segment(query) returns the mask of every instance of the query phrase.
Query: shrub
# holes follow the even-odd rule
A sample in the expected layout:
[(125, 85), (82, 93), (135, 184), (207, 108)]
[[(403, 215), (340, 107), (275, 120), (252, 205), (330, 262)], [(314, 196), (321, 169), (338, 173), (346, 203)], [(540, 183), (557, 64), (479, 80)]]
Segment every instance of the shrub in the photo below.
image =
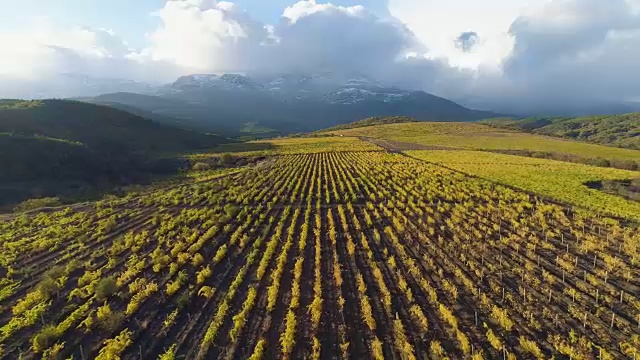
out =
[(118, 329), (123, 322), (125, 318), (124, 314), (119, 311), (112, 311), (108, 304), (106, 304), (98, 308), (96, 316), (98, 323), (98, 327), (110, 333), (111, 333)]
[(58, 197), (51, 197), (47, 198), (30, 199), (25, 201), (18, 205), (14, 208), (14, 212), (23, 212), (36, 209), (47, 207), (53, 207), (62, 205), (62, 203)]
[(236, 216), (238, 213), (239, 212), (239, 208), (236, 206), (232, 204), (226, 204), (224, 207), (224, 211), (227, 215), (228, 216), (232, 218)]
[(56, 281), (56, 280), (50, 277), (46, 277), (38, 283), (37, 288), (44, 296), (45, 298), (49, 298), (52, 295), (56, 293), (60, 290), (60, 286)]
[(116, 281), (113, 277), (108, 277), (100, 280), (96, 285), (95, 290), (95, 294), (98, 300), (104, 300), (108, 298), (114, 294), (118, 291), (118, 287)]
[(204, 171), (209, 170), (211, 169), (211, 165), (206, 163), (200, 162), (195, 164), (194, 164), (192, 168), (195, 171)]
[(224, 153), (220, 158), (220, 164), (223, 165), (230, 165), (234, 163), (235, 159), (231, 154), (227, 153)]
[(597, 166), (602, 167), (608, 167), (610, 166), (610, 162), (608, 160), (600, 158), (591, 158), (593, 159), (589, 159), (585, 162), (589, 165)]
[(52, 346), (56, 341), (60, 337), (56, 326), (52, 325), (47, 325), (33, 338), (32, 342), (33, 352), (39, 353)]

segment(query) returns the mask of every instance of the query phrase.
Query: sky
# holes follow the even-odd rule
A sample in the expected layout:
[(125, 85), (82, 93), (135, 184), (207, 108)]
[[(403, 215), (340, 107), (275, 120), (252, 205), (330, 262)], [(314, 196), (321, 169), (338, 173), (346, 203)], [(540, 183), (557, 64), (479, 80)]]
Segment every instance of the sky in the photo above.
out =
[(93, 77), (129, 79), (142, 82), (167, 83), (181, 75), (196, 73), (275, 73), (328, 71), (364, 74), (394, 85), (426, 91), (486, 108), (501, 103), (535, 106), (541, 103), (571, 103), (601, 101), (640, 101), (640, 65), (640, 0), (334, 0), (330, 2), (317, 0), (238, 0), (233, 2), (204, 0), (0, 0), (0, 94), (5, 94), (18, 83), (40, 83), (53, 80), (57, 74), (76, 73)]

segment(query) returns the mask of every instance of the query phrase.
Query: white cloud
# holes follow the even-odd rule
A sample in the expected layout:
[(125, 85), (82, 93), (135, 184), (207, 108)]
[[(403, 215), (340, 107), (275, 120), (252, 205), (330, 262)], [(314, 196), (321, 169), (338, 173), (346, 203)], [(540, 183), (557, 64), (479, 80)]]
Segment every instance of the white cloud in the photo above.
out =
[[(511, 24), (520, 14), (527, 11), (534, 4), (539, 4), (549, 0), (488, 0), (484, 1), (468, 0), (389, 0), (389, 10), (391, 14), (406, 24), (423, 42), (429, 50), (429, 56), (433, 58), (444, 58), (453, 66), (476, 68), (483, 66), (499, 67), (502, 60), (510, 54), (513, 44), (513, 40), (508, 31)], [(480, 40), (474, 47), (473, 51), (465, 52), (455, 46), (455, 41), (463, 32), (476, 32)]]
[(295, 23), (300, 19), (306, 16), (321, 12), (330, 13), (342, 13), (348, 15), (358, 16), (365, 15), (366, 12), (363, 6), (359, 5), (347, 7), (337, 6), (330, 3), (324, 4), (317, 4), (315, 0), (308, 0), (306, 1), (302, 0), (286, 8), (283, 13), (283, 17), (287, 18), (291, 23)]
[(216, 71), (220, 72), (233, 71), (247, 62), (247, 58), (251, 57), (268, 34), (263, 24), (255, 22), (232, 3), (226, 2), (221, 2), (185, 0), (173, 0), (168, 2), (155, 14), (162, 20), (162, 25), (148, 36), (151, 43), (149, 51), (153, 60), (170, 61), (181, 67), (198, 72)]

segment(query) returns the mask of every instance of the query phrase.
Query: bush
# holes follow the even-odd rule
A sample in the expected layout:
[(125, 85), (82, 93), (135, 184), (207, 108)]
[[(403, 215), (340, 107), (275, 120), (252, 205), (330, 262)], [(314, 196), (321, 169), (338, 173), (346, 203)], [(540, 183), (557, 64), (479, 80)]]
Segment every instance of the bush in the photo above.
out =
[(233, 164), (235, 160), (233, 156), (227, 152), (220, 157), (220, 164), (223, 165), (229, 165)]
[(39, 353), (47, 349), (53, 345), (58, 339), (60, 334), (59, 334), (56, 326), (52, 325), (47, 325), (33, 338), (32, 343), (33, 348), (34, 352)]
[(46, 207), (54, 207), (63, 205), (58, 197), (51, 197), (47, 198), (30, 199), (25, 201), (18, 205), (14, 208), (14, 212), (23, 212), (31, 210), (38, 209)]
[(610, 162), (608, 160), (600, 158), (591, 158), (593, 159), (588, 159), (586, 163), (589, 165), (603, 167), (608, 167), (610, 166)]
[(634, 161), (630, 160), (614, 160), (616, 161), (612, 161), (611, 166), (616, 168), (635, 171), (639, 169), (639, 164)]
[(118, 291), (117, 281), (112, 277), (108, 277), (103, 279), (99, 280), (95, 287), (95, 294), (98, 300), (105, 300), (107, 299)]
[(48, 298), (52, 295), (56, 293), (60, 290), (60, 287), (56, 280), (50, 277), (46, 277), (38, 283), (37, 288), (38, 290)]
[(195, 164), (194, 164), (192, 168), (195, 171), (206, 171), (211, 169), (211, 165), (206, 163), (200, 162)]
[(224, 211), (228, 217), (229, 216), (231, 218), (235, 217), (238, 213), (239, 212), (239, 208), (236, 206), (232, 204), (226, 204), (224, 207)]
[(125, 315), (120, 311), (112, 311), (108, 304), (104, 303), (106, 304), (100, 307), (99, 307), (96, 314), (97, 322), (98, 327), (102, 329), (107, 332), (112, 333), (118, 329), (125, 319)]

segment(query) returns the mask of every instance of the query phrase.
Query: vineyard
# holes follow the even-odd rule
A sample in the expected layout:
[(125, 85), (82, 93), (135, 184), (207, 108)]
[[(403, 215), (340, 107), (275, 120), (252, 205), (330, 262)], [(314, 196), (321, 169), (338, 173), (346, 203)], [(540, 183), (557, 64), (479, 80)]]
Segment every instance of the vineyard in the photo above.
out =
[(407, 123), (390, 124), (327, 132), (335, 135), (376, 138), (392, 140), (429, 146), (440, 146), (452, 148), (462, 148), (470, 150), (521, 150), (537, 152), (551, 152), (590, 158), (606, 159), (612, 161), (639, 161), (638, 150), (618, 148), (562, 139), (495, 128), (476, 123), (413, 122)]
[(557, 161), (546, 159), (540, 159), (478, 151), (445, 151), (408, 151), (407, 154), (426, 161), (438, 164), (469, 174), (514, 186), (520, 189), (543, 195), (567, 203), (578, 205), (596, 212), (604, 212), (618, 216), (640, 220), (640, 203), (632, 201), (594, 189), (589, 188), (586, 184), (592, 181), (626, 179), (635, 179), (640, 173), (626, 170), (598, 167)]
[[(527, 193), (400, 154), (393, 154), (360, 144), (350, 151), (294, 153), (273, 156), (241, 172), (138, 196), (99, 202), (89, 207), (18, 217), (0, 224), (0, 358), (89, 359), (263, 359), (272, 358), (295, 359), (542, 359), (551, 358), (592, 359), (634, 359), (640, 355), (640, 234), (636, 225), (622, 218), (610, 218), (549, 201)], [(332, 150), (345, 150), (347, 141), (332, 139)]]

